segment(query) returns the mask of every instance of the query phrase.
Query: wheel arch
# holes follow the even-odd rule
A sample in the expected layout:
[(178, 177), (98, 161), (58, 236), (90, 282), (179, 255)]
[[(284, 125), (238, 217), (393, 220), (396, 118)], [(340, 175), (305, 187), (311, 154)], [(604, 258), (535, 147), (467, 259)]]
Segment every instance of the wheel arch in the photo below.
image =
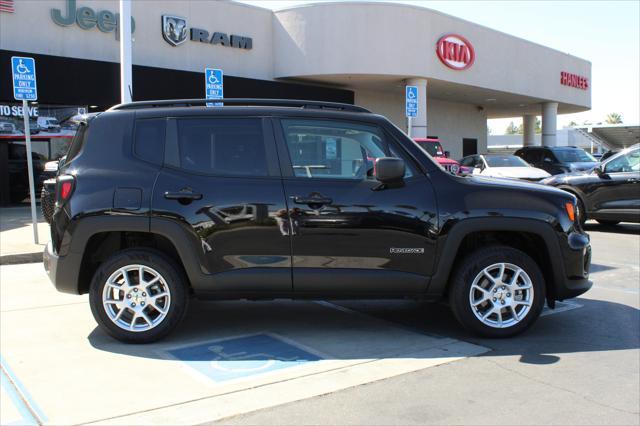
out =
[(92, 277), (99, 265), (111, 255), (118, 251), (130, 248), (148, 248), (158, 251), (167, 256), (181, 267), (192, 287), (205, 280), (201, 253), (197, 252), (196, 248), (202, 246), (198, 238), (188, 234), (184, 227), (175, 221), (167, 219), (150, 219), (146, 217), (125, 217), (103, 216), (80, 219), (75, 225), (70, 251), (81, 255), (81, 261), (78, 267), (78, 279), (77, 286), (79, 295), (88, 292)]
[[(437, 269), (430, 282), (427, 293), (430, 298), (441, 298), (447, 295), (450, 278), (456, 263), (468, 253), (484, 245), (493, 243), (511, 246), (524, 252), (534, 259), (542, 270), (546, 285), (547, 302), (550, 306), (554, 305), (557, 283), (562, 282), (564, 273), (561, 252), (556, 232), (549, 224), (534, 219), (514, 218), (478, 218), (464, 220), (454, 225), (444, 240), (438, 244), (440, 248), (438, 252)], [(543, 245), (545, 250), (539, 250), (537, 245)]]

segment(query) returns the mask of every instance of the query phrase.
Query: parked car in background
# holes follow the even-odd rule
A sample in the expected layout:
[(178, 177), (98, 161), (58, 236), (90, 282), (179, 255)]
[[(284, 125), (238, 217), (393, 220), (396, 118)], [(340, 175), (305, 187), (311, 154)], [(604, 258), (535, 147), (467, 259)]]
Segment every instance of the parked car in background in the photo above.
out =
[(471, 174), (491, 177), (521, 179), (532, 181), (539, 181), (550, 176), (550, 174), (544, 170), (533, 167), (519, 157), (512, 155), (488, 154), (484, 155), (474, 155), (465, 157), (459, 162), (463, 170), (471, 169)]
[(581, 148), (568, 146), (557, 147), (537, 146), (524, 147), (516, 151), (515, 155), (520, 157), (533, 166), (544, 170), (552, 175), (573, 172), (590, 170), (598, 165), (598, 161), (593, 157)]
[(543, 183), (563, 189), (575, 195), (578, 200), (576, 216), (582, 224), (588, 219), (594, 219), (603, 224), (613, 225), (622, 221), (633, 222), (640, 222), (640, 143), (616, 154), (597, 167), (587, 172), (557, 175), (541, 181)]
[(55, 117), (40, 116), (37, 120), (38, 125), (45, 131), (50, 132), (57, 132), (61, 130), (61, 127), (58, 121)]
[(609, 158), (617, 153), (618, 153), (618, 151), (608, 150), (608, 151), (602, 154), (599, 159), (600, 162), (603, 162)]
[(0, 134), (22, 134), (22, 133), (13, 122), (5, 121), (0, 121)]
[(446, 170), (454, 174), (458, 174), (460, 170), (460, 166), (458, 162), (449, 158), (449, 153), (443, 150), (443, 148), (438, 138), (428, 138), (414, 138), (414, 140), (419, 146), (433, 157), (439, 165), (440, 165)]

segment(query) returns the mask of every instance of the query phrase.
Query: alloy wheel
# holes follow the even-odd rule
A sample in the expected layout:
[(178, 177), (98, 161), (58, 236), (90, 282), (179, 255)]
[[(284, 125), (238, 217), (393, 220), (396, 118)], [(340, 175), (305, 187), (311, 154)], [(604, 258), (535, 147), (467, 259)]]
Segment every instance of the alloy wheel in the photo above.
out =
[(111, 321), (119, 327), (125, 330), (135, 332), (142, 332), (152, 329), (162, 322), (168, 314), (171, 303), (171, 296), (169, 288), (164, 278), (154, 269), (144, 265), (132, 264), (118, 269), (106, 280), (102, 293), (102, 302), (104, 310)]
[(485, 268), (476, 275), (470, 288), (469, 299), (473, 313), (483, 324), (493, 328), (506, 328), (511, 327), (519, 323), (526, 317), (530, 310), (534, 299), (534, 289), (530, 278), (524, 270), (516, 265), (508, 263), (495, 263)]

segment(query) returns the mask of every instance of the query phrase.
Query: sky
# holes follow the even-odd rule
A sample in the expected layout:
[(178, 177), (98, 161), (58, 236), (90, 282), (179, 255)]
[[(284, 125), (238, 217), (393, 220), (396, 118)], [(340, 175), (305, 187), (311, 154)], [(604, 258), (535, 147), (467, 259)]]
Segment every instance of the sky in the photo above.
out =
[[(615, 1), (423, 1), (399, 0), (395, 2), (429, 8), (565, 52), (592, 62), (592, 109), (583, 113), (558, 115), (558, 124), (560, 128), (573, 121), (580, 124), (586, 121), (595, 123), (604, 121), (608, 113), (615, 112), (620, 113), (627, 124), (640, 124), (640, 0)], [(245, 1), (241, 2), (276, 10), (282, 8), (321, 1), (317, 0)], [(488, 124), (493, 134), (502, 134), (510, 121), (520, 125), (521, 117), (511, 119), (489, 120)]]

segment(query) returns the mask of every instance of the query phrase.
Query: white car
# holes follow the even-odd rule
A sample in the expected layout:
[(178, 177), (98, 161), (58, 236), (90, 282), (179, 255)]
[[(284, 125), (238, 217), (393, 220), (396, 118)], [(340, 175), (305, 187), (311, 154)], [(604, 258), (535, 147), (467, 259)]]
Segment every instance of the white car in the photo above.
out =
[(470, 170), (470, 174), (484, 176), (501, 178), (522, 179), (530, 181), (539, 181), (550, 176), (550, 174), (544, 170), (532, 166), (519, 157), (512, 155), (489, 154), (485, 155), (474, 155), (463, 158), (460, 162), (462, 170)]

